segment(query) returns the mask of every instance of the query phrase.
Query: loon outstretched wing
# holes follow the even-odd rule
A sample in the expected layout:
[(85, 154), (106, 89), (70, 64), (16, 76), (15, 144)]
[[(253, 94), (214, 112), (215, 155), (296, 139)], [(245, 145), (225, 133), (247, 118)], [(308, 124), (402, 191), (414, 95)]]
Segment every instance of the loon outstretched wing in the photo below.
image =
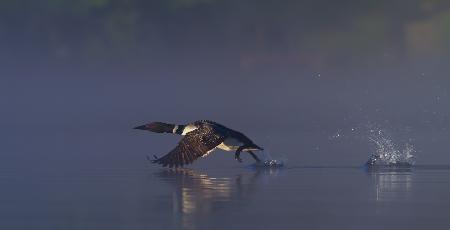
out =
[(193, 161), (202, 156), (203, 156), (212, 150), (226, 139), (226, 135), (222, 132), (210, 125), (203, 125), (195, 130), (190, 132), (184, 136), (175, 148), (163, 157), (154, 160), (151, 162), (161, 164), (162, 166), (177, 167), (192, 163)]

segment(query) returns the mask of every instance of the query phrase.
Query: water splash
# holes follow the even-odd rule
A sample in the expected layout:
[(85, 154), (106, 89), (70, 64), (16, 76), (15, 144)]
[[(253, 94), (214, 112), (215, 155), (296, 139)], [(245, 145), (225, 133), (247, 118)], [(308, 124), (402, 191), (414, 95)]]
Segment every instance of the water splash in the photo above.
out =
[(253, 165), (254, 167), (263, 168), (280, 168), (284, 166), (286, 162), (286, 159), (275, 159), (274, 156), (273, 158), (270, 150), (271, 148), (271, 140), (267, 135), (266, 140), (268, 146), (264, 149), (266, 150), (261, 151), (261, 162), (258, 162)]
[(280, 160), (270, 159), (272, 160), (266, 160), (262, 163), (260, 163), (261, 166), (268, 167), (272, 167), (270, 168), (277, 167), (283, 167), (284, 165), (284, 161)]
[(415, 159), (414, 155), (415, 151), (414, 147), (410, 142), (405, 143), (403, 149), (400, 149), (394, 142), (389, 134), (385, 130), (375, 126), (371, 126), (369, 129), (369, 133), (368, 138), (370, 142), (374, 144), (376, 148), (374, 153), (370, 157), (366, 164), (371, 165), (382, 165), (386, 166), (397, 165), (413, 165)]
[(283, 167), (285, 164), (285, 160), (281, 159), (274, 159), (271, 155), (269, 151), (264, 151), (264, 156), (261, 161), (254, 164), (254, 167), (259, 167), (276, 168)]

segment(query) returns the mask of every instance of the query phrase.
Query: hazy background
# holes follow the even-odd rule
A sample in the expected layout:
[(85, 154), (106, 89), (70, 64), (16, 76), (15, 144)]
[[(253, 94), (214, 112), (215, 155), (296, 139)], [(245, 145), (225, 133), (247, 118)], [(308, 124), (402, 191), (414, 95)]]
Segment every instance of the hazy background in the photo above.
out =
[[(0, 166), (3, 171), (39, 172), (49, 170), (53, 173), (90, 168), (131, 166), (145, 167), (145, 154), (164, 154), (172, 148), (178, 139), (171, 136), (153, 135), (130, 129), (148, 121), (162, 121), (182, 123), (200, 119), (211, 119), (244, 132), (275, 155), (289, 159), (287, 164), (320, 165), (359, 165), (366, 161), (373, 148), (364, 134), (365, 125), (371, 123), (386, 129), (400, 146), (409, 141), (417, 151), (417, 164), (449, 164), (450, 158), (447, 147), (449, 141), (450, 87), (450, 2), (445, 0), (365, 0), (268, 1), (264, 0), (136, 0), (125, 1), (105, 0), (43, 0), (39, 1), (0, 0)], [(223, 165), (218, 159), (226, 159), (225, 164), (237, 165), (230, 155), (218, 154), (195, 165)]]

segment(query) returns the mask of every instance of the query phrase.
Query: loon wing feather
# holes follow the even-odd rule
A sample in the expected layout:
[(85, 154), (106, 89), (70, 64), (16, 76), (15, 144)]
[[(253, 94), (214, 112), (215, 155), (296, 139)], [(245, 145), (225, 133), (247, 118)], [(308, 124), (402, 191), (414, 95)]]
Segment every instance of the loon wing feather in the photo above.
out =
[(212, 150), (226, 139), (226, 135), (225, 135), (217, 130), (212, 126), (208, 125), (203, 125), (197, 129), (188, 133), (184, 137), (178, 144), (174, 149), (164, 156), (160, 158), (154, 160), (151, 162), (161, 164), (162, 166), (177, 167), (182, 166), (185, 164), (189, 164), (200, 157), (208, 153), (208, 151)]

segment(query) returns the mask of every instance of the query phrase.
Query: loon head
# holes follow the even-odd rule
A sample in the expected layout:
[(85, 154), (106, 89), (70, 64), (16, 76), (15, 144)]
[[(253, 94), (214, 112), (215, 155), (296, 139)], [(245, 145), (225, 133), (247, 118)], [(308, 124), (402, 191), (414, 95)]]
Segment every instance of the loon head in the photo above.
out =
[(172, 133), (175, 127), (175, 125), (161, 122), (150, 122), (150, 123), (138, 126), (133, 129), (145, 130), (157, 133)]

